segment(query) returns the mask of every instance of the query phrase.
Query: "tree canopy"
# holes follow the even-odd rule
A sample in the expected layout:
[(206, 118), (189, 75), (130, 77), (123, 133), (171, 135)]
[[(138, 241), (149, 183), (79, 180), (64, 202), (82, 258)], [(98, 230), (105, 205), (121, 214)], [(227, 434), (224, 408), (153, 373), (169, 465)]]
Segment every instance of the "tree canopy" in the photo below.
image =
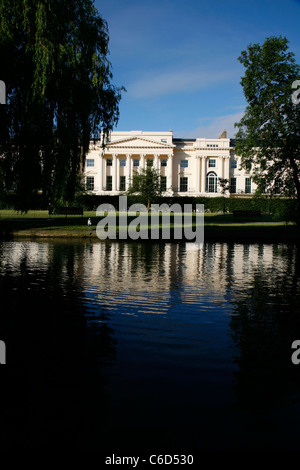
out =
[(300, 77), (300, 67), (296, 63), (293, 53), (288, 51), (288, 40), (283, 37), (270, 36), (263, 44), (250, 44), (245, 51), (242, 51), (239, 61), (243, 64), (246, 70), (241, 82), (244, 94), (248, 104), (244, 115), (240, 122), (236, 124), (238, 131), (236, 135), (236, 153), (242, 156), (242, 167), (248, 169), (252, 168), (253, 179), (258, 185), (258, 191), (297, 197), (298, 201), (298, 221), (300, 206), (300, 105), (296, 105), (292, 98), (294, 82)]
[(7, 188), (15, 187), (19, 198), (19, 208), (26, 210), (30, 204), (31, 195), (37, 190), (42, 190), (44, 199), (50, 202), (57, 201), (71, 201), (78, 186), (79, 176), (92, 136), (107, 135), (118, 120), (122, 87), (118, 88), (111, 84), (112, 77), (111, 65), (108, 59), (109, 36), (107, 23), (99, 14), (91, 0), (22, 0), (18, 1), (0, 0), (0, 36), (1, 80), (5, 81), (7, 94), (7, 105), (0, 105), (0, 117), (1, 121), (0, 138), (1, 171)]
[(142, 168), (138, 171), (134, 173), (127, 191), (127, 195), (132, 195), (137, 194), (141, 196), (141, 200), (147, 202), (147, 207), (149, 211), (150, 204), (155, 202), (157, 198), (162, 195), (161, 181), (159, 173), (156, 169), (150, 166), (145, 167), (147, 168)]

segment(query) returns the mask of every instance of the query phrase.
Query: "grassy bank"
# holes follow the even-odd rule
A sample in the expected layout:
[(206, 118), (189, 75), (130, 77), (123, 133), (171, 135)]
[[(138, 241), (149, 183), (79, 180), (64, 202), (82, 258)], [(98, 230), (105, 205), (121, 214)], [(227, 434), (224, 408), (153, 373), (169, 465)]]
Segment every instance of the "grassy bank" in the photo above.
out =
[[(96, 232), (96, 226), (101, 218), (96, 216), (95, 211), (85, 211), (83, 216), (69, 216), (53, 215), (49, 216), (47, 211), (30, 211), (25, 214), (18, 213), (14, 211), (0, 210), (0, 238), (19, 238), (23, 237), (32, 238), (90, 238), (98, 240)], [(232, 214), (209, 213), (204, 216), (205, 227), (204, 232), (205, 240), (209, 241), (272, 242), (298, 242), (300, 238), (299, 228), (292, 224), (288, 224), (279, 220), (273, 220), (270, 215), (263, 215), (261, 220), (244, 220), (239, 222), (235, 221)], [(129, 214), (127, 220), (128, 224), (137, 217), (135, 214)], [(92, 224), (92, 231), (87, 225), (87, 218), (91, 218)], [(171, 240), (174, 226), (171, 217)], [(195, 229), (196, 219), (196, 215), (194, 215), (193, 222), (193, 226)], [(146, 224), (147, 226), (147, 215), (143, 215)], [(117, 233), (119, 228), (118, 225), (119, 219), (117, 216)]]

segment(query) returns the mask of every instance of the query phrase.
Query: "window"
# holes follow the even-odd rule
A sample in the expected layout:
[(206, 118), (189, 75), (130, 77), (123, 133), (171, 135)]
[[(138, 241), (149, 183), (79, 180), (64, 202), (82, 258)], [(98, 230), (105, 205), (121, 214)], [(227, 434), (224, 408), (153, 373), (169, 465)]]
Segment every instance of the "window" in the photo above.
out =
[(163, 158), (162, 160), (161, 158), (161, 167), (166, 167), (167, 165), (167, 159)]
[(153, 159), (147, 159), (147, 165), (148, 167), (152, 167), (153, 165)]
[(237, 167), (237, 160), (231, 160), (231, 167), (232, 169), (236, 169)]
[(87, 167), (94, 167), (94, 159), (87, 159), (86, 164)]
[(188, 160), (181, 160), (180, 163), (180, 167), (183, 168), (187, 168), (188, 166)]
[(119, 190), (121, 191), (125, 191), (126, 189), (126, 177), (124, 176), (120, 176), (120, 186)]
[(161, 176), (161, 181), (160, 179), (161, 185), (161, 191), (164, 192), (167, 190), (167, 177), (165, 176)]
[(218, 147), (218, 144), (207, 144), (207, 147), (214, 148)]
[(251, 178), (245, 178), (245, 193), (246, 193), (250, 194), (251, 192)]
[(280, 180), (276, 179), (274, 185), (274, 190), (275, 194), (280, 194), (281, 190), (281, 187)]
[(216, 166), (216, 160), (214, 159), (209, 159), (209, 163), (208, 165), (211, 169), (212, 167), (215, 168)]
[(126, 159), (125, 158), (121, 158), (120, 161), (120, 167), (125, 167), (126, 165)]
[(87, 177), (86, 180), (86, 189), (89, 191), (93, 191), (94, 189), (94, 178), (93, 176), (91, 177)]
[(167, 139), (161, 139), (162, 144), (163, 143), (167, 143)]
[(236, 178), (231, 178), (230, 181), (230, 193), (235, 194), (236, 192)]
[(188, 190), (188, 178), (186, 177), (180, 177), (180, 192), (187, 192)]
[(108, 166), (112, 166), (112, 159), (111, 158), (107, 158), (106, 161), (106, 165)]
[(139, 167), (139, 159), (135, 158), (134, 160), (133, 158), (133, 166), (135, 167)]
[(107, 191), (111, 191), (112, 189), (112, 176), (106, 176), (106, 189)]
[(211, 172), (207, 174), (206, 183), (206, 192), (212, 193), (216, 193), (217, 191), (217, 175), (213, 172)]

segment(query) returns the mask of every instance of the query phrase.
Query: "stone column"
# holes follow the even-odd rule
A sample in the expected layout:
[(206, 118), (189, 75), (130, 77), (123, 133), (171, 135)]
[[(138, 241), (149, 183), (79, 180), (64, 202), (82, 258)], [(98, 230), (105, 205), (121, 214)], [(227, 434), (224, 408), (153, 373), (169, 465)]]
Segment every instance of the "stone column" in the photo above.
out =
[(113, 154), (113, 164), (112, 171), (113, 169), (112, 186), (112, 190), (116, 192), (117, 190), (117, 158), (117, 154)]
[(204, 193), (205, 193), (206, 189), (206, 156), (202, 156), (201, 159), (201, 192)]
[(195, 191), (196, 193), (200, 192), (200, 158), (197, 154), (196, 157), (196, 184)]
[(99, 191), (102, 191), (103, 189), (103, 152), (100, 153), (99, 171)]
[(145, 154), (142, 154), (141, 157), (141, 161), (140, 159), (141, 163), (141, 168), (144, 169), (145, 167)]
[(230, 157), (225, 157), (224, 162), (224, 178), (229, 180), (228, 181), (230, 182), (229, 167), (229, 165)]
[(156, 154), (154, 156), (154, 169), (157, 170), (159, 169), (159, 165), (158, 167), (159, 161), (159, 156), (160, 155)]
[(169, 191), (173, 192), (173, 155), (170, 155), (169, 154), (167, 163), (168, 167), (167, 185), (167, 190), (171, 190)]
[(131, 154), (127, 154), (126, 159), (127, 172), (126, 179), (126, 189), (127, 191), (130, 185), (131, 171)]

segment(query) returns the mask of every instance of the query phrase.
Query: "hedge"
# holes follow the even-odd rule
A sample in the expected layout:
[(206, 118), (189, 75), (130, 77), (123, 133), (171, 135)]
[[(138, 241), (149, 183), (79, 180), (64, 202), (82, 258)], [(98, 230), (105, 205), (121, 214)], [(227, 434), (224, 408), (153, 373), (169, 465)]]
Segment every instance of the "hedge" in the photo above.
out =
[[(173, 197), (159, 197), (151, 203), (172, 205), (173, 204), (179, 204), (184, 210), (184, 204), (191, 204), (193, 209), (196, 209), (196, 204), (203, 204), (205, 212), (218, 213), (231, 213), (235, 210), (260, 210), (262, 214), (268, 214), (277, 219), (289, 221), (294, 221), (297, 211), (297, 199), (261, 197), (210, 197), (200, 196), (196, 197), (186, 196), (175, 196)], [(119, 195), (105, 195), (79, 194), (70, 205), (80, 206), (87, 210), (96, 210), (99, 205), (106, 203), (112, 204), (117, 210), (119, 206)], [(16, 198), (14, 194), (1, 194), (0, 201), (0, 209), (14, 209), (16, 206)], [(47, 210), (48, 206), (40, 194), (32, 194), (31, 198), (30, 210)], [(141, 203), (147, 206), (147, 200), (143, 200), (140, 196), (127, 196), (127, 203), (128, 207), (135, 203)]]
[[(242, 198), (242, 197), (229, 198), (219, 197), (207, 197), (203, 196), (195, 197), (185, 197), (176, 196), (172, 197), (158, 197), (154, 202), (158, 204), (169, 204), (167, 205), (178, 204), (184, 209), (184, 204), (191, 204), (194, 210), (197, 204), (203, 204), (205, 212), (218, 213), (231, 213), (235, 210), (259, 210), (264, 214), (269, 214), (278, 217), (282, 217), (285, 213), (293, 214), (297, 209), (297, 199), (279, 198), (257, 197)], [(119, 196), (101, 195), (89, 195), (85, 194), (77, 197), (75, 203), (81, 206), (86, 210), (96, 210), (100, 204), (108, 203), (113, 205), (117, 209), (119, 206)], [(127, 201), (128, 207), (135, 203), (141, 203), (147, 206), (147, 200), (143, 200), (140, 196), (128, 196)]]

